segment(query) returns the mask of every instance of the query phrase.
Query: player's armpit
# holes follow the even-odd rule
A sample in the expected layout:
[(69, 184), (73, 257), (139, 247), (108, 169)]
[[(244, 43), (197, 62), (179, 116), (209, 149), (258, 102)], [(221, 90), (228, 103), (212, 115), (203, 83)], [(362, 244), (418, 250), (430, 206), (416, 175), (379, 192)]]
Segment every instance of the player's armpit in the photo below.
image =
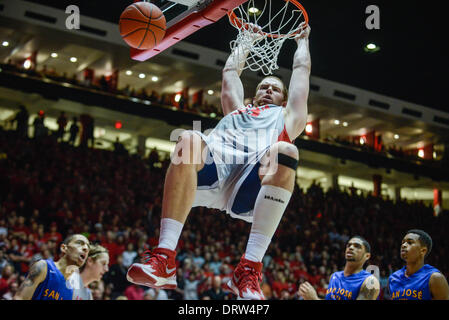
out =
[(429, 285), (433, 300), (449, 300), (449, 288), (448, 283), (444, 275), (438, 272), (432, 274), (429, 281)]
[(47, 271), (47, 264), (44, 260), (40, 260), (35, 263), (31, 266), (28, 274), (26, 278), (20, 286), (17, 292), (14, 297), (14, 300), (31, 300), (33, 296), (34, 292), (39, 284), (45, 279)]
[(378, 280), (375, 276), (372, 275), (367, 278), (362, 285), (357, 300), (376, 300), (379, 294), (380, 290), (380, 284)]

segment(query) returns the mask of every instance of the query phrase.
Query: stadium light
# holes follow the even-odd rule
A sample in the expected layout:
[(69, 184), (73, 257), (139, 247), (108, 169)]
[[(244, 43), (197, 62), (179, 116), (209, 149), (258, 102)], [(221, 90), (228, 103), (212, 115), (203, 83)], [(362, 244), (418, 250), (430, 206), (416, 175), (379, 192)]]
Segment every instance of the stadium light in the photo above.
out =
[(340, 123), (340, 121), (338, 120), (334, 120), (334, 124), (336, 125), (339, 125)]
[(361, 145), (364, 145), (366, 143), (365, 138), (366, 137), (360, 137), (359, 141)]
[(175, 102), (179, 102), (181, 98), (181, 94), (179, 92), (177, 95), (176, 93), (174, 100), (175, 98)]
[(31, 61), (30, 59), (26, 59), (24, 62), (23, 66), (25, 69), (29, 69), (31, 66)]
[(77, 58), (76, 57), (72, 57), (71, 56), (70, 61), (74, 63), (77, 62)]
[(54, 52), (53, 53), (52, 52), (50, 56), (53, 58), (57, 58), (58, 56), (58, 54)]
[(144, 79), (146, 76), (144, 73), (140, 73), (139, 76), (140, 79)]
[(423, 149), (419, 149), (418, 154), (418, 155), (420, 158), (424, 158), (425, 154)]
[(132, 75), (132, 71), (130, 70), (128, 70), (124, 73), (129, 76)]
[(206, 92), (210, 95), (213, 95), (214, 93), (214, 91), (213, 90), (209, 90)]
[(248, 12), (252, 14), (257, 14), (261, 11), (259, 9), (255, 7), (252, 7), (248, 9)]
[(398, 134), (395, 134), (394, 137), (394, 139), (398, 140), (400, 137)]
[(152, 76), (151, 80), (154, 82), (156, 82), (160, 79), (156, 76)]
[(9, 46), (9, 42), (7, 41), (3, 41), (2, 44), (2, 46), (6, 47)]
[(311, 134), (313, 132), (313, 128), (312, 124), (309, 123), (307, 124), (305, 129), (306, 133)]
[(372, 53), (376, 52), (380, 50), (380, 47), (373, 43), (368, 43), (364, 48), (365, 52)]
[(348, 122), (343, 122), (342, 126), (343, 125), (345, 127), (349, 126), (348, 125)]

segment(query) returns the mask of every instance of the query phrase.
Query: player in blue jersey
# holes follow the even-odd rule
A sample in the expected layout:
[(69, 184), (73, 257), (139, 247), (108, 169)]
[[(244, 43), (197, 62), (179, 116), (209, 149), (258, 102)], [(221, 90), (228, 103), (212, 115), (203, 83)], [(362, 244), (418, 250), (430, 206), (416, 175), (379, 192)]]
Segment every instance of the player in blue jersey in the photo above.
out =
[[(379, 294), (380, 286), (378, 279), (373, 275), (362, 268), (371, 255), (371, 249), (369, 243), (363, 238), (359, 236), (354, 236), (346, 243), (345, 257), (346, 261), (345, 266), (343, 271), (336, 272), (331, 275), (325, 298), (325, 300), (376, 300)], [(313, 286), (309, 282), (305, 282), (300, 285), (298, 293), (304, 300), (321, 300), (318, 296)]]
[(406, 261), (406, 266), (390, 275), (388, 282), (389, 295), (392, 300), (449, 300), (449, 290), (448, 283), (444, 275), (437, 269), (430, 265), (424, 263), (425, 258), (430, 254), (433, 243), (430, 235), (422, 230), (416, 229), (412, 229), (407, 232), (402, 241), (400, 255), (402, 260)]
[(84, 235), (76, 234), (68, 237), (64, 240), (60, 247), (63, 256), (56, 262), (49, 260), (40, 260), (34, 263), (31, 267), (26, 278), (19, 288), (14, 297), (15, 300), (72, 300), (73, 296), (73, 289), (67, 281), (73, 272), (84, 264), (87, 258), (89, 250), (89, 241)]
[[(175, 250), (185, 222), (192, 207), (201, 206), (220, 209), (234, 217), (252, 223), (246, 250), (239, 263), (228, 286), (241, 299), (264, 299), (260, 286), (262, 266), (262, 260), (290, 200), (295, 183), (295, 175), (299, 157), (297, 147), (292, 143), (303, 131), (307, 122), (307, 104), (311, 63), (309, 44), (310, 27), (306, 26), (296, 37), (297, 47), (294, 55), (289, 91), (279, 78), (270, 76), (262, 80), (257, 87), (252, 105), (244, 106), (244, 89), (240, 76), (246, 61), (237, 59), (240, 52), (249, 53), (249, 49), (243, 46), (236, 48), (229, 57), (222, 72), (222, 92), (221, 101), (224, 116), (209, 135), (196, 131), (183, 131), (174, 152), (170, 166), (167, 171), (164, 188), (160, 234), (158, 247), (151, 252), (147, 252), (143, 262), (131, 265), (126, 276), (130, 282), (157, 288), (175, 289), (177, 285), (176, 276)], [(253, 30), (247, 30), (252, 40), (257, 41), (260, 35), (255, 25)], [(175, 162), (180, 158), (184, 161)]]

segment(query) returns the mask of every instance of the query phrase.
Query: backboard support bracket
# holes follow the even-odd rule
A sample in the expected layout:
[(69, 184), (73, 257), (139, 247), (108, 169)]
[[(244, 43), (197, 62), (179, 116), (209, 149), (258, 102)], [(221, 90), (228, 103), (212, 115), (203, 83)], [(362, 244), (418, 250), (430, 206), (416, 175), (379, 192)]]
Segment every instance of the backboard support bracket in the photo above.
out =
[(145, 61), (149, 59), (189, 36), (193, 33), (206, 26), (216, 22), (232, 10), (248, 0), (207, 0), (205, 1), (198, 1), (197, 4), (191, 7), (183, 14), (176, 18), (177, 21), (172, 25), (167, 28), (164, 38), (158, 46), (148, 50), (142, 50), (131, 48), (130, 53), (132, 60)]

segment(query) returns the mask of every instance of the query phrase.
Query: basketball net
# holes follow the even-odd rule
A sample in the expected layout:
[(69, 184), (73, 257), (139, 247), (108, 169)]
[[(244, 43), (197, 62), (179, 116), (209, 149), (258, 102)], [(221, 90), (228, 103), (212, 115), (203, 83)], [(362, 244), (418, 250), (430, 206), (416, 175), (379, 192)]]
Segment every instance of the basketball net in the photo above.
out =
[[(235, 50), (236, 58), (236, 66), (242, 67), (242, 71), (246, 69), (253, 71), (260, 71), (265, 75), (269, 75), (279, 68), (277, 64), (278, 56), (284, 42), (288, 39), (294, 39), (303, 29), (308, 24), (308, 17), (306, 12), (302, 6), (296, 1), (285, 0), (283, 7), (277, 12), (272, 12), (272, 2), (282, 2), (279, 0), (264, 0), (264, 7), (257, 12), (254, 8), (256, 8), (256, 4), (254, 0), (250, 0), (236, 8), (228, 14), (231, 24), (239, 31), (236, 39), (230, 42), (231, 52)], [(259, 31), (255, 34), (253, 25), (260, 27)], [(242, 65), (246, 57), (246, 65)], [(257, 1), (258, 5), (263, 1)]]

